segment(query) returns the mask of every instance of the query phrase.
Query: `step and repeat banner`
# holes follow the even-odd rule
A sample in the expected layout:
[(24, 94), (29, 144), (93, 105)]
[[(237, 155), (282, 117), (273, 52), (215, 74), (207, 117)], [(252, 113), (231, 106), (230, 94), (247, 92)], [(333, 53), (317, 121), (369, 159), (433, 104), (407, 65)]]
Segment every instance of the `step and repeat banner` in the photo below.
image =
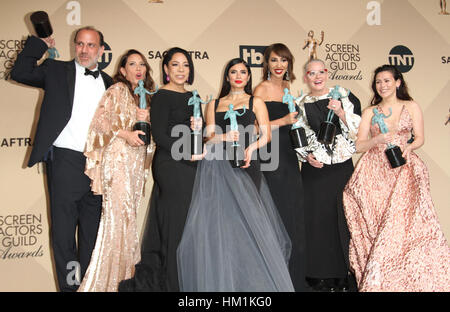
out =
[[(446, 125), (449, 118), (450, 98), (450, 1), (440, 0), (321, 0), (166, 0), (160, 1), (138, 0), (81, 0), (75, 1), (53, 0), (16, 0), (3, 3), (0, 13), (0, 161), (1, 165), (0, 190), (0, 291), (55, 291), (55, 284), (51, 251), (49, 245), (49, 220), (45, 179), (42, 166), (26, 167), (38, 118), (43, 91), (18, 84), (8, 79), (8, 73), (32, 28), (28, 18), (32, 12), (42, 10), (49, 14), (61, 60), (73, 59), (73, 34), (76, 29), (88, 25), (94, 26), (103, 32), (105, 39), (105, 52), (99, 64), (110, 76), (116, 71), (118, 58), (129, 48), (140, 50), (147, 57), (157, 84), (161, 85), (161, 62), (164, 51), (175, 45), (190, 51), (195, 67), (195, 81), (191, 89), (197, 89), (202, 96), (218, 95), (224, 66), (231, 58), (242, 57), (252, 66), (254, 86), (261, 80), (263, 52), (266, 46), (278, 42), (286, 44), (295, 56), (294, 71), (297, 77), (291, 89), (295, 96), (307, 89), (301, 78), (303, 65), (313, 52), (327, 63), (330, 75), (329, 85), (339, 85), (350, 89), (361, 101), (363, 108), (367, 107), (372, 95), (370, 85), (373, 71), (377, 66), (388, 63), (399, 65), (409, 86), (411, 95), (420, 105), (424, 114), (426, 143), (418, 152), (429, 168), (433, 200), (446, 237), (450, 240), (450, 122)], [(139, 225), (141, 230), (147, 214), (148, 199), (153, 182), (151, 177), (146, 186), (146, 195), (139, 210)]]

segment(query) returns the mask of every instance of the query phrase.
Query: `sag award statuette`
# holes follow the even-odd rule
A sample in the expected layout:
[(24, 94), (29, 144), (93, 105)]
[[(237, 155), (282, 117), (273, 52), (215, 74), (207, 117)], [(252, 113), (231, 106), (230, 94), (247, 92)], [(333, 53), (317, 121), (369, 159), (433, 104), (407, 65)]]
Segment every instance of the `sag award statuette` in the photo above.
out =
[[(334, 116), (334, 111), (330, 109), (328, 113), (326, 121), (322, 122), (319, 130), (318, 137), (318, 141), (323, 144), (331, 144), (334, 140), (336, 132), (336, 126), (332, 121), (332, 120)], [(343, 97), (341, 93), (339, 91), (339, 86), (336, 85), (330, 92), (328, 96), (335, 100), (339, 100)]]
[[(405, 164), (406, 162), (402, 155), (402, 152), (399, 146), (393, 145), (390, 143), (388, 143), (385, 153), (389, 161), (392, 168), (396, 168), (401, 166)], [(393, 109), (389, 108), (389, 115), (387, 116), (380, 112), (379, 112), (377, 108), (373, 108), (374, 115), (371, 123), (373, 126), (376, 122), (379, 127), (381, 133), (387, 133), (388, 129), (383, 119), (390, 117), (392, 114), (392, 110)]]
[[(47, 13), (43, 11), (35, 11), (37, 12), (32, 13), (30, 17), (30, 19), (32, 23), (38, 37), (42, 38), (46, 38), (50, 37), (53, 33), (53, 30), (49, 20), (49, 17)], [(55, 47), (48, 49), (49, 58), (53, 59), (59, 57), (59, 54)]]
[[(238, 142), (234, 141), (232, 145), (232, 149), (233, 155), (232, 159), (230, 160), (233, 168), (237, 168), (243, 166), (244, 164), (244, 151), (242, 147), (240, 146)], [(245, 105), (243, 108), (245, 110), (240, 114), (236, 111), (232, 109), (234, 108), (233, 104), (229, 104), (229, 109), (226, 113), (223, 120), (230, 119), (230, 130), (234, 131), (238, 131), (238, 127), (237, 118), (236, 116), (242, 116), (246, 111)]]
[[(150, 144), (151, 138), (151, 126), (149, 122), (145, 121), (138, 121), (134, 124), (133, 129), (134, 131), (139, 130), (144, 132), (145, 134), (144, 135), (140, 134), (139, 133), (139, 137), (145, 144), (146, 145)], [(146, 109), (147, 105), (146, 94), (152, 95), (158, 91), (158, 87), (156, 85), (156, 89), (154, 92), (150, 92), (144, 88), (144, 83), (143, 79), (138, 81), (138, 86), (135, 88), (134, 93), (135, 95), (139, 95), (140, 100), (139, 104), (139, 108), (142, 109)]]
[[(299, 109), (299, 114), (297, 117), (298, 121), (293, 124), (289, 133), (290, 133), (291, 142), (294, 149), (306, 146), (308, 144), (305, 130), (301, 121), (299, 118), (303, 112)], [(296, 98), (289, 93), (289, 89), (285, 88), (284, 90), (284, 94), (282, 102), (288, 104), (288, 108), (290, 113), (296, 112), (296, 106), (293, 100), (297, 100), (299, 98)]]
[[(206, 101), (202, 101), (198, 94), (197, 90), (192, 90), (193, 95), (188, 101), (188, 105), (193, 107), (193, 112), (194, 124), (200, 120), (201, 122), (201, 104), (205, 104), (212, 100), (212, 96), (208, 99)], [(203, 140), (201, 128), (199, 129), (195, 128), (191, 133), (191, 155), (201, 155), (203, 152)]]

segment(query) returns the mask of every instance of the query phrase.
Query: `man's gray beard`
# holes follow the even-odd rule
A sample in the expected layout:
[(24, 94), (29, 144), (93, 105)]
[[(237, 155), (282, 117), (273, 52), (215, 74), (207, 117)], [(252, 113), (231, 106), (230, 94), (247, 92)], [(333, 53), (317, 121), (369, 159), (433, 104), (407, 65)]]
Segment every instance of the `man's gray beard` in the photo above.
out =
[(81, 66), (85, 68), (89, 68), (88, 69), (92, 67), (97, 65), (98, 64), (98, 60), (100, 56), (100, 51), (97, 55), (97, 57), (90, 63), (86, 66), (81, 63), (77, 55), (75, 57), (76, 62)]

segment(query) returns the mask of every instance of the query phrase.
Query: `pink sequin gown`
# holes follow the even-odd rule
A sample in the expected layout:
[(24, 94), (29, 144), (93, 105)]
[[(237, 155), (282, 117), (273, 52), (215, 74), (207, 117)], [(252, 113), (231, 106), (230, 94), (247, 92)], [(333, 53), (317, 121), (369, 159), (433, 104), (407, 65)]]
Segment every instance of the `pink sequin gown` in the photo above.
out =
[[(389, 291), (393, 292), (450, 291), (450, 249), (442, 231), (431, 198), (428, 171), (423, 161), (412, 151), (409, 161), (401, 167), (392, 170), (384, 152), (386, 145), (380, 144), (367, 151), (360, 159), (352, 177), (346, 186), (343, 193), (344, 208), (351, 236), (349, 256), (351, 267), (355, 274), (359, 291)], [(404, 106), (400, 117), (398, 131), (392, 143), (404, 148), (410, 135), (412, 127), (412, 119)], [(370, 129), (372, 137), (380, 133), (377, 124)]]
[(91, 188), (94, 193), (103, 195), (102, 210), (101, 218), (96, 242), (88, 268), (78, 291), (112, 292), (117, 291), (119, 282), (134, 276), (135, 264), (140, 261), (140, 249), (136, 221), (137, 210), (143, 195), (144, 185), (148, 170), (153, 145), (134, 147), (130, 146), (124, 139), (117, 137), (117, 133), (121, 129), (132, 131), (132, 127), (136, 121), (136, 110), (137, 106), (131, 93), (124, 83), (116, 83), (107, 90), (100, 102), (90, 127), (85, 153), (87, 158), (85, 172), (91, 179)]

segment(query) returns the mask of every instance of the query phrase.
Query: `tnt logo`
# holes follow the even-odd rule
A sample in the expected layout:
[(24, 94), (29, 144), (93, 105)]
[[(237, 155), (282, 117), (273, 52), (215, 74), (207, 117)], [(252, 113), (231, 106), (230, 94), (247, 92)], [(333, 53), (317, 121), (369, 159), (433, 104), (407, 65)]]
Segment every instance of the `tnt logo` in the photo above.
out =
[(267, 46), (239, 46), (240, 52), (240, 57), (248, 63), (250, 67), (263, 67), (264, 52)]
[(410, 49), (404, 46), (400, 45), (398, 45), (391, 49), (391, 50), (389, 54), (389, 61), (390, 65), (396, 66), (400, 72), (405, 73), (411, 70), (414, 64), (414, 58), (413, 54)]
[(98, 66), (100, 70), (102, 70), (106, 68), (111, 62), (113, 55), (112, 56), (112, 51), (109, 45), (105, 42), (104, 43), (104, 52), (100, 59), (98, 61)]

